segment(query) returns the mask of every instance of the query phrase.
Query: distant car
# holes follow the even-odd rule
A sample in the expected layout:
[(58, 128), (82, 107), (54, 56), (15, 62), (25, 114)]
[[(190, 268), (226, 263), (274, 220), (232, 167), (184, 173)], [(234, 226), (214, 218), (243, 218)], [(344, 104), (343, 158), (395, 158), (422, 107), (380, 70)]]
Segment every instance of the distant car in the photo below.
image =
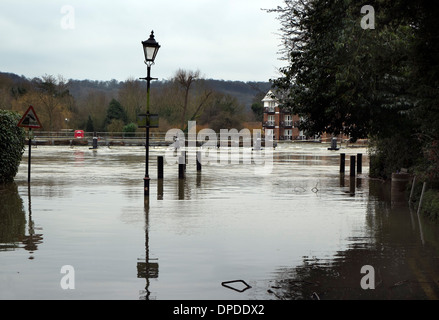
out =
[(79, 139), (84, 138), (84, 131), (82, 130), (75, 130), (74, 134), (74, 138), (77, 139)]

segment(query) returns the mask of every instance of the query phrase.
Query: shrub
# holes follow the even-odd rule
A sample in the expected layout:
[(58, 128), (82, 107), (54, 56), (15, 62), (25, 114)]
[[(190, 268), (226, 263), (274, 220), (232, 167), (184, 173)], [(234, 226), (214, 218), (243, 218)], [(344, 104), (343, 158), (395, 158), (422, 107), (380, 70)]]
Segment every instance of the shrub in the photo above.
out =
[(131, 123), (123, 127), (123, 132), (125, 137), (134, 137), (137, 130), (137, 125), (133, 123)]
[(25, 133), (24, 129), (17, 126), (18, 123), (21, 117), (18, 113), (6, 110), (0, 110), (0, 183), (12, 182), (17, 173), (24, 151), (25, 139)]
[(434, 221), (439, 221), (439, 191), (437, 190), (432, 189), (425, 192), (424, 195), (422, 202), (422, 206), (421, 210), (422, 214), (423, 214), (429, 218)]
[(421, 147), (418, 141), (412, 136), (401, 133), (395, 133), (392, 137), (382, 138), (371, 137), (369, 146), (370, 166), (370, 176), (376, 178), (390, 179), (392, 173), (396, 172), (404, 168), (412, 170), (418, 164), (419, 158), (419, 154), (421, 154)]
[(122, 132), (124, 126), (124, 122), (122, 120), (116, 119), (112, 119), (110, 123), (107, 127), (107, 131), (113, 134)]

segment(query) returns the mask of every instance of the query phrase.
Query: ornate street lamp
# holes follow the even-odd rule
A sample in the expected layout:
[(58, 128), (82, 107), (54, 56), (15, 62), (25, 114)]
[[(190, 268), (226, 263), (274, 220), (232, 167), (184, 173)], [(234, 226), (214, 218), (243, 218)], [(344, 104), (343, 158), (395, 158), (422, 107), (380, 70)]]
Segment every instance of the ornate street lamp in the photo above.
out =
[(160, 46), (156, 41), (154, 37), (154, 32), (152, 31), (149, 39), (145, 41), (142, 41), (142, 45), (144, 50), (145, 59), (145, 63), (149, 66), (154, 63), (155, 58), (160, 47)]
[(150, 101), (150, 80), (157, 80), (157, 78), (151, 78), (150, 74), (151, 66), (154, 62), (158, 51), (160, 46), (156, 41), (154, 37), (154, 32), (151, 30), (151, 34), (148, 40), (142, 42), (143, 49), (145, 57), (145, 63), (147, 66), (147, 77), (142, 79), (147, 81), (147, 102), (145, 119), (146, 121), (145, 125), (146, 127), (146, 163), (144, 183), (144, 196), (149, 197), (150, 182), (148, 165), (149, 167), (149, 129), (151, 126), (151, 121), (149, 109)]

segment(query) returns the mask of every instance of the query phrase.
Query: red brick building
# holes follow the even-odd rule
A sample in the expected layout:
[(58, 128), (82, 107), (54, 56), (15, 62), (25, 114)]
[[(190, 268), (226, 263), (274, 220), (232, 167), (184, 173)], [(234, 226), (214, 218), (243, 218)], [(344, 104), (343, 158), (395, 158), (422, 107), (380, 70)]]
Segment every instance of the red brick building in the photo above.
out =
[(273, 134), (273, 140), (293, 140), (304, 139), (303, 132), (299, 131), (298, 127), (300, 119), (298, 115), (293, 115), (280, 109), (278, 105), (278, 101), (271, 90), (266, 95), (262, 101), (264, 106), (263, 129), (264, 135), (271, 133)]
[[(264, 114), (262, 126), (264, 135), (272, 133), (274, 140), (318, 140), (322, 142), (330, 142), (333, 136), (326, 133), (324, 133), (319, 137), (306, 137), (303, 132), (299, 130), (300, 116), (283, 111), (279, 107), (279, 103), (271, 89), (262, 100), (264, 107)], [(345, 135), (338, 135), (337, 138), (339, 142), (349, 139), (349, 137)]]

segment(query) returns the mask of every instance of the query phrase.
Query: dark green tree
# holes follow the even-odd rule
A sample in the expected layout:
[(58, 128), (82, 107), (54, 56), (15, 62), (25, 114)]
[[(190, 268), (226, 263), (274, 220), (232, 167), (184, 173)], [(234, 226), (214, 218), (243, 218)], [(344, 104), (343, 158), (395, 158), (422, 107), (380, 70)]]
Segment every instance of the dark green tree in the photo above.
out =
[(367, 137), (371, 134), (388, 135), (407, 121), (408, 111), (413, 108), (414, 100), (407, 91), (410, 84), (406, 75), (411, 61), (408, 54), (410, 42), (414, 35), (414, 30), (408, 26), (409, 21), (403, 17), (395, 17), (377, 3), (376, 10), (377, 29), (363, 29), (360, 24), (362, 2), (353, 0), (336, 0), (328, 2), (323, 0), (295, 1), (286, 0), (286, 7), (273, 10), (280, 14), (280, 20), (283, 26), (286, 59), (290, 62), (288, 66), (281, 69), (282, 76), (273, 81), (275, 87), (285, 93), (281, 100), (283, 107), (302, 116), (305, 120), (300, 126), (311, 135), (320, 134), (324, 132), (335, 134), (343, 133), (349, 135), (354, 140)]
[(127, 115), (125, 110), (121, 104), (120, 103), (120, 102), (115, 99), (112, 99), (109, 104), (109, 108), (108, 106), (105, 122), (107, 126), (109, 124), (114, 120), (121, 120), (125, 125), (127, 122)]
[(89, 114), (88, 119), (86, 125), (86, 132), (93, 132), (95, 131), (94, 126), (93, 120), (92, 119), (90, 115)]
[(262, 123), (263, 119), (264, 110), (263, 103), (260, 101), (254, 101), (251, 106), (251, 109), (255, 117), (256, 122), (257, 121), (261, 121)]
[(255, 120), (258, 121), (262, 122), (263, 121), (264, 111), (264, 104), (262, 101), (266, 95), (269, 88), (262, 88), (255, 83), (253, 83), (247, 82), (247, 83), (251, 88), (257, 92), (254, 96), (251, 103), (251, 109), (253, 113)]
[(439, 137), (439, 64), (438, 7), (427, 0), (414, 1), (402, 0), (379, 0), (370, 2), (375, 12), (375, 29), (363, 29), (360, 22), (364, 15), (361, 10), (365, 3), (357, 0), (336, 0), (332, 1), (316, 0), (284, 0), (284, 6), (268, 11), (276, 13), (280, 22), (284, 48), (281, 52), (288, 65), (280, 70), (282, 76), (272, 81), (277, 92), (281, 92), (281, 107), (298, 114), (303, 118), (301, 129), (306, 131), (309, 136), (325, 132), (334, 134), (345, 133), (354, 141), (359, 138), (370, 138), (377, 157), (373, 160), (380, 175), (386, 176), (402, 167), (413, 168), (422, 164), (424, 170), (434, 171), (436, 167), (431, 159), (437, 158)]

